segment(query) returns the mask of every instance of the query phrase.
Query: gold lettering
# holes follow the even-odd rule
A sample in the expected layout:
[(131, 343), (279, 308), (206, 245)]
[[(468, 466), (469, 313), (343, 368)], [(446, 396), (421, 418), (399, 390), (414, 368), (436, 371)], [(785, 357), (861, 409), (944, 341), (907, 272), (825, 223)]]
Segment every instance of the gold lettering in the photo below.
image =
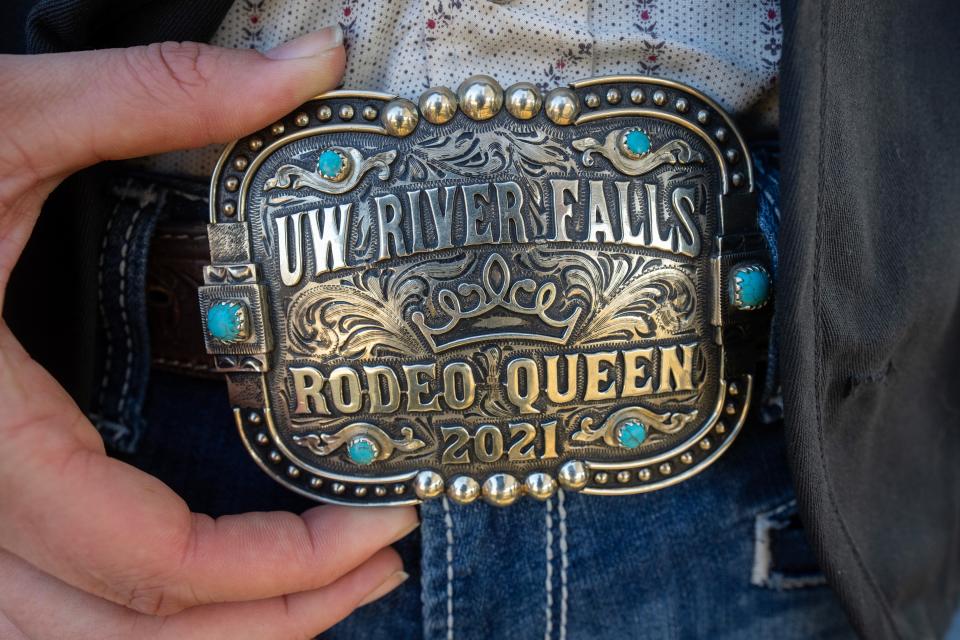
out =
[[(443, 391), (444, 401), (450, 409), (462, 410), (472, 405), (475, 399), (476, 385), (472, 369), (466, 362), (453, 362), (446, 365), (443, 370)], [(458, 395), (457, 386), (462, 386), (462, 395)]]
[(323, 374), (315, 368), (307, 366), (305, 367), (291, 367), (289, 370), (293, 380), (296, 402), (294, 413), (299, 414), (311, 413), (310, 401), (312, 400), (316, 413), (329, 414), (326, 402), (321, 392), (324, 380)]
[(637, 363), (640, 359), (650, 361), (654, 355), (652, 347), (623, 351), (624, 367), (624, 379), (621, 397), (634, 397), (652, 393), (653, 381), (646, 372), (646, 365)]
[(498, 428), (492, 425), (483, 425), (478, 429), (474, 439), (474, 447), (476, 456), (479, 461), (487, 463), (497, 461), (503, 454), (503, 438), (502, 434)]
[[(692, 373), (695, 344), (683, 344), (676, 346), (660, 348), (661, 358), (659, 387), (656, 392), (663, 393), (678, 391), (687, 391), (693, 389), (692, 380)], [(682, 360), (679, 356), (678, 349), (682, 349), (683, 355)]]
[(615, 365), (617, 358), (617, 352), (601, 352), (584, 355), (586, 363), (586, 386), (584, 396), (585, 401), (612, 399), (616, 397), (616, 380), (610, 382), (605, 388), (601, 389), (600, 384), (608, 381), (609, 367), (601, 369), (601, 364)]
[(391, 367), (380, 365), (363, 367), (367, 382), (371, 413), (392, 413), (400, 406), (400, 390), (398, 378)]
[(553, 355), (544, 357), (546, 378), (546, 393), (551, 402), (558, 404), (570, 402), (575, 398), (577, 391), (577, 372), (578, 354), (566, 354), (566, 390), (561, 392), (559, 388), (559, 356)]
[[(440, 409), (439, 402), (439, 394), (432, 397), (429, 401), (425, 402), (422, 396), (430, 392), (430, 381), (434, 381), (434, 372), (435, 368), (433, 364), (417, 364), (415, 365), (403, 365), (407, 386), (407, 411), (414, 412), (438, 411)], [(422, 375), (427, 380), (421, 380)]]
[(346, 414), (350, 414), (358, 412), (362, 406), (363, 399), (361, 393), (359, 376), (353, 368), (346, 366), (340, 366), (330, 372), (328, 387), (332, 402), (337, 410)]
[[(506, 389), (509, 400), (519, 409), (520, 413), (540, 413), (537, 409), (532, 406), (539, 396), (539, 376), (536, 364), (531, 358), (516, 358), (507, 365), (507, 380)], [(520, 378), (522, 372), (525, 378), (525, 393), (521, 392), (521, 385)]]

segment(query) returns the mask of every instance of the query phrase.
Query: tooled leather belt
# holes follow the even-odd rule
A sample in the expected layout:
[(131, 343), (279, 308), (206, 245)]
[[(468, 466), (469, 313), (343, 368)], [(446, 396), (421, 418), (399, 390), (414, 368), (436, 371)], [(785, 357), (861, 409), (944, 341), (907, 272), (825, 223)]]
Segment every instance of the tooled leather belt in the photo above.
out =
[[(750, 155), (734, 123), (713, 101), (690, 87), (660, 79), (624, 76), (586, 80), (545, 94), (526, 82), (502, 90), (492, 78), (476, 75), (456, 92), (431, 88), (416, 103), (375, 92), (337, 91), (320, 96), (271, 126), (230, 144), (214, 172), (210, 195), (209, 254), (196, 229), (166, 230), (154, 242), (157, 274), (187, 265), (199, 275), (200, 255), (208, 256), (196, 314), (215, 370), (226, 375), (236, 426), (253, 459), (274, 478), (294, 491), (325, 501), (369, 505), (410, 504), (446, 493), (457, 504), (482, 498), (506, 506), (525, 494), (543, 500), (560, 487), (592, 494), (625, 494), (656, 490), (686, 479), (713, 463), (740, 432), (750, 402), (754, 369), (768, 338), (771, 289), (768, 252), (759, 232)], [(196, 342), (169, 354), (169, 338), (158, 341), (160, 365), (204, 368)]]

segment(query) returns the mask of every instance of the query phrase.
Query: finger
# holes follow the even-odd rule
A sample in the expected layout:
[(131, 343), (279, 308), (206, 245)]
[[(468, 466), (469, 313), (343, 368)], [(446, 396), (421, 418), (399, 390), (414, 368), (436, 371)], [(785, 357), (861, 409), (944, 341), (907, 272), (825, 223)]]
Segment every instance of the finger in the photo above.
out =
[(0, 552), (0, 629), (12, 629), (4, 638), (29, 638), (37, 640), (71, 638), (76, 640), (114, 638), (197, 640), (231, 639), (286, 640), (312, 637), (339, 622), (358, 606), (370, 601), (372, 596), (383, 596), (407, 579), (399, 557), (393, 549), (383, 549), (357, 568), (325, 588), (255, 602), (208, 605), (163, 618), (140, 614), (80, 591), (40, 571), (13, 555)]
[(361, 566), (324, 588), (256, 602), (210, 605), (185, 611), (168, 619), (164, 625), (160, 638), (208, 640), (247, 638), (261, 640), (291, 640), (312, 638), (349, 615), (355, 608), (370, 601), (372, 596), (381, 597), (398, 586), (407, 578), (398, 555), (391, 549), (384, 549)]
[(332, 26), (262, 54), (251, 49), (234, 50), (193, 43), (169, 42), (140, 47), (31, 56), (0, 56), (0, 85), (12, 89), (0, 98), (0, 115), (4, 116), (9, 148), (20, 150), (18, 161), (40, 178), (59, 175), (100, 160), (130, 158), (169, 150), (196, 147), (230, 140), (267, 125), (310, 98), (337, 85), (343, 72), (344, 56), (341, 28)]

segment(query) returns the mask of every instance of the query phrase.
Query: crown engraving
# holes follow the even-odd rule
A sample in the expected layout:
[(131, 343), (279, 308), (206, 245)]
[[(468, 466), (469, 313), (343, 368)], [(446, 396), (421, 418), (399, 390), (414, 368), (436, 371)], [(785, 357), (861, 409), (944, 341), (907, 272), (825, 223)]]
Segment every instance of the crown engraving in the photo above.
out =
[[(557, 285), (552, 282), (538, 283), (528, 278), (514, 281), (507, 261), (497, 252), (488, 257), (481, 270), (480, 284), (460, 283), (455, 290), (445, 288), (438, 290), (437, 306), (448, 319), (445, 323), (430, 325), (422, 311), (415, 311), (411, 318), (434, 353), (484, 341), (510, 339), (529, 340), (555, 344), (566, 344), (573, 332), (582, 310), (577, 306), (564, 319), (551, 318), (548, 312), (558, 300)], [(535, 316), (542, 324), (527, 323), (521, 316)], [(454, 330), (469, 323), (472, 330), (465, 334)], [(511, 311), (511, 316), (495, 316), (496, 309)], [(482, 319), (469, 322), (473, 318)]]

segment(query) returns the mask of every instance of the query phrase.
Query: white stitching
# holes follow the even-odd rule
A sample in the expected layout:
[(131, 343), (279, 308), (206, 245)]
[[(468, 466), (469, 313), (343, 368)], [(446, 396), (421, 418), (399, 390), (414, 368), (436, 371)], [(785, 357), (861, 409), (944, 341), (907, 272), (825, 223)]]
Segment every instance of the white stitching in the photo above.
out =
[(545, 640), (549, 640), (552, 636), (553, 626), (553, 606), (554, 602), (553, 591), (554, 562), (555, 556), (553, 548), (553, 542), (554, 538), (553, 531), (553, 498), (547, 499), (545, 516), (546, 522), (546, 619)]
[(454, 640), (454, 621), (453, 580), (454, 576), (453, 563), (453, 524), (448, 499), (444, 496), (442, 500), (444, 512), (444, 518), (446, 529), (446, 538), (447, 546), (446, 551), (447, 573), (447, 584), (446, 588), (447, 604), (447, 640)]
[(106, 341), (106, 355), (103, 376), (101, 381), (99, 397), (99, 406), (102, 411), (111, 370), (112, 354), (112, 334), (108, 315), (105, 308), (103, 283), (106, 251), (113, 223), (120, 206), (119, 201), (114, 207), (108, 219), (104, 233), (98, 265), (98, 300), (100, 313), (103, 321)]
[(126, 306), (126, 276), (130, 243), (136, 223), (143, 210), (143, 200), (141, 200), (141, 206), (134, 211), (124, 237), (124, 242), (121, 248), (121, 262), (119, 268), (119, 301), (124, 332), (124, 337), (126, 350), (125, 367), (123, 382), (117, 404), (117, 415), (122, 415), (123, 410), (129, 388), (130, 380), (132, 376), (133, 352), (133, 338)]
[(566, 633), (568, 602), (567, 569), (569, 564), (567, 552), (567, 542), (566, 535), (567, 531), (566, 520), (566, 511), (564, 505), (565, 495), (562, 489), (557, 492), (558, 500), (559, 526), (560, 536), (560, 540), (559, 544), (561, 553), (561, 598), (560, 629), (559, 636), (560, 640), (566, 640)]

